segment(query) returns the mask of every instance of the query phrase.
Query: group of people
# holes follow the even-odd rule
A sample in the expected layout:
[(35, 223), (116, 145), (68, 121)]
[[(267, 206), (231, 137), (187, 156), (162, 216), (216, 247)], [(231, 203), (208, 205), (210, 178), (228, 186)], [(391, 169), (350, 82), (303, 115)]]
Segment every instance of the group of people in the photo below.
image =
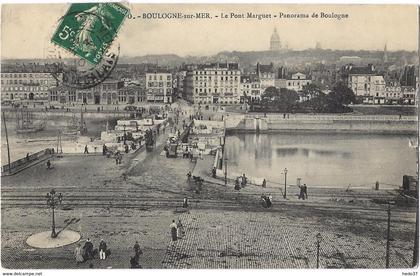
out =
[(99, 257), (101, 260), (105, 260), (111, 253), (111, 252), (108, 248), (106, 243), (102, 238), (100, 241), (98, 249), (94, 249), (94, 246), (90, 239), (88, 238), (85, 243), (83, 247), (82, 247), (80, 243), (76, 247), (74, 252), (76, 261), (78, 263), (82, 263), (88, 260), (90, 260), (94, 259), (97, 254), (99, 253)]
[(248, 179), (246, 177), (244, 173), (243, 175), (236, 178), (235, 180), (235, 184), (234, 189), (236, 190), (240, 190), (240, 189), (245, 187), (247, 183)]
[(268, 208), (270, 208), (272, 205), (272, 196), (271, 194), (267, 195), (269, 196), (261, 195), (262, 203), (263, 207)]
[(172, 241), (176, 241), (184, 236), (184, 228), (180, 218), (176, 224), (175, 220), (172, 220), (172, 222), (170, 225), (171, 237)]

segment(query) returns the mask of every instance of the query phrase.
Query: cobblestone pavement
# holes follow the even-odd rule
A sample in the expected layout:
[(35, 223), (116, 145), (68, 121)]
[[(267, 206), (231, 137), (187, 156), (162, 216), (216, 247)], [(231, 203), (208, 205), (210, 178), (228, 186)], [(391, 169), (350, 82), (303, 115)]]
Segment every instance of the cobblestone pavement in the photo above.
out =
[[(322, 233), (322, 240), (320, 246), (320, 267), (325, 268), (385, 268), (385, 242), (380, 240), (358, 236), (351, 233), (334, 231), (333, 227), (324, 226), (301, 218), (294, 219), (278, 213), (272, 214), (237, 212), (196, 212), (182, 216), (186, 232), (185, 237), (168, 246), (166, 257), (163, 263), (165, 268), (233, 268), (237, 269), (252, 268), (316, 268), (316, 236), (318, 232)], [(406, 244), (396, 243), (392, 249), (390, 263), (391, 267), (410, 267), (410, 258), (403, 252), (410, 252), (410, 246)]]
[[(321, 265), (325, 267), (348, 268), (384, 268), (385, 251), (386, 211), (384, 206), (372, 202), (372, 199), (391, 199), (394, 195), (388, 191), (378, 191), (310, 190), (310, 199), (306, 201), (297, 201), (296, 188), (288, 188), (288, 200), (282, 199), (280, 190), (270, 187), (263, 192), (272, 194), (275, 202), (272, 209), (263, 209), (258, 199), (263, 190), (255, 185), (250, 185), (238, 192), (234, 191), (231, 183), (224, 187), (221, 179), (207, 179), (197, 194), (195, 184), (186, 182), (186, 172), (194, 170), (195, 164), (183, 158), (169, 159), (160, 155), (165, 139), (162, 135), (155, 150), (151, 152), (143, 151), (124, 157), (122, 165), (115, 165), (115, 160), (99, 156), (67, 156), (53, 161), (54, 170), (46, 170), (45, 164), (39, 164), (13, 176), (2, 178), (2, 244), (2, 266), (10, 268), (87, 268), (91, 262), (76, 265), (73, 254), (74, 245), (51, 249), (32, 249), (24, 242), (31, 234), (48, 230), (50, 226), (50, 211), (46, 208), (45, 195), (52, 187), (64, 195), (63, 205), (56, 212), (57, 228), (68, 218), (81, 218), (80, 222), (68, 228), (82, 234), (82, 239), (91, 238), (96, 246), (101, 238), (105, 239), (113, 253), (106, 261), (94, 260), (91, 264), (96, 268), (128, 268), (134, 242), (138, 239), (144, 252), (140, 261), (144, 268), (314, 268), (316, 255), (315, 236), (318, 232), (324, 237), (321, 246)], [(392, 220), (391, 267), (409, 267), (412, 250), (415, 216), (413, 209), (394, 206)], [(170, 242), (169, 227), (171, 220), (180, 218), (186, 226), (186, 237), (174, 243)], [(190, 197), (191, 207), (188, 214), (180, 207), (184, 196)], [(127, 181), (121, 177), (126, 171), (128, 176)]]

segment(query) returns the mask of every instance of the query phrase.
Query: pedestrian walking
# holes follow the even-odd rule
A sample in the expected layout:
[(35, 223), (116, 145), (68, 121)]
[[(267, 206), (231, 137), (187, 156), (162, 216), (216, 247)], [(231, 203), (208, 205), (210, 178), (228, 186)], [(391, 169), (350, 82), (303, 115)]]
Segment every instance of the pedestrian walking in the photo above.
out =
[(247, 179), (245, 175), (246, 174), (243, 174), (242, 179), (242, 187), (245, 187), (247, 183)]
[(188, 198), (184, 198), (183, 201), (183, 208), (188, 208), (189, 206), (188, 202)]
[(47, 160), (46, 165), (47, 165), (47, 169), (51, 169), (51, 164), (50, 160)]
[(299, 189), (299, 192), (298, 199), (302, 199), (303, 196), (304, 198), (303, 191), (303, 185), (299, 186), (300, 191)]
[(171, 233), (172, 241), (177, 241), (177, 226), (175, 222), (175, 221), (174, 219), (170, 225)]
[(84, 154), (89, 154), (88, 147), (89, 146), (85, 145), (84, 152)]
[(307, 191), (307, 187), (305, 183), (303, 186), (303, 190), (304, 200), (306, 198), (307, 199), (308, 198)]
[(177, 238), (180, 239), (183, 237), (183, 225), (180, 219), (179, 218), (177, 225), (176, 224), (177, 229), (176, 227), (177, 231)]
[(89, 238), (86, 241), (84, 246), (83, 247), (84, 252), (83, 255), (84, 260), (93, 259), (94, 255), (93, 249), (93, 245)]
[(82, 252), (82, 248), (80, 243), (78, 243), (74, 251), (76, 262), (77, 264), (85, 262), (84, 261), (84, 260)]
[(266, 180), (264, 177), (262, 184), (262, 188), (266, 188)]
[(235, 184), (234, 189), (236, 190), (240, 190), (241, 188), (239, 182), (239, 178), (238, 176), (235, 180)]
[(135, 255), (136, 258), (136, 255), (138, 259), (139, 257), (139, 256), (143, 254), (143, 253), (138, 242), (139, 241), (136, 241), (133, 247)]
[(107, 245), (106, 243), (102, 238), (99, 245), (99, 255), (101, 260), (105, 260), (106, 259), (106, 255)]
[(216, 167), (213, 167), (212, 172), (212, 177), (215, 178), (216, 178)]

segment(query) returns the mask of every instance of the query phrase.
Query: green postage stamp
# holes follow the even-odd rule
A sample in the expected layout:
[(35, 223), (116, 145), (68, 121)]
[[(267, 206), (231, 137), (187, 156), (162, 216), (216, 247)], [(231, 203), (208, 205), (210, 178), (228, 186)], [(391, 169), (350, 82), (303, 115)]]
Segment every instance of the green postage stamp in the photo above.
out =
[(129, 13), (129, 9), (118, 3), (77, 3), (71, 5), (67, 13), (63, 16), (60, 24), (52, 38), (52, 42), (80, 57), (92, 64), (96, 65), (100, 62), (103, 55), (116, 36), (125, 18)]

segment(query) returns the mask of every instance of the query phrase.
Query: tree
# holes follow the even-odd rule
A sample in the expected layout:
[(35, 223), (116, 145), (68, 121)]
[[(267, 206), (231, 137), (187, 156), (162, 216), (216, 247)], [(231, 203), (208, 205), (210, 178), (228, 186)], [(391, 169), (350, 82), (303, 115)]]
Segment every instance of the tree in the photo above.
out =
[(309, 95), (310, 100), (311, 99), (316, 97), (322, 94), (324, 94), (323, 93), (320, 88), (316, 85), (311, 83), (304, 86), (302, 91), (304, 95)]
[(347, 105), (352, 103), (356, 101), (356, 98), (354, 92), (344, 84), (340, 82), (333, 87), (332, 92), (328, 94), (328, 98), (337, 106)]
[(279, 92), (277, 88), (272, 86), (271, 86), (267, 88), (266, 88), (264, 92), (263, 96), (267, 98), (273, 99), (279, 95)]
[(279, 103), (278, 105), (281, 111), (284, 111), (289, 112), (293, 110), (294, 110), (296, 104), (299, 98), (298, 94), (295, 91), (283, 88), (281, 90), (280, 88), (279, 99)]

